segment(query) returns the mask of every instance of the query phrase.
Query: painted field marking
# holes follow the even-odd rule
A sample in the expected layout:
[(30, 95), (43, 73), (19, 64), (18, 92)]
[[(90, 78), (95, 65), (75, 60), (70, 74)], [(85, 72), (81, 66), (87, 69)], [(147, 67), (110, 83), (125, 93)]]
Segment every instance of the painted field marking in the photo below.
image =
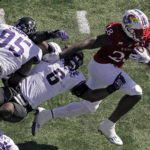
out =
[(5, 23), (3, 24), (7, 23), (5, 21), (5, 17), (4, 19), (5, 14), (4, 9), (0, 8), (0, 24), (1, 24)]
[(86, 16), (87, 12), (83, 10), (81, 11), (77, 11), (77, 20), (79, 28), (79, 31), (84, 34), (89, 34), (90, 33), (90, 29), (88, 21), (86, 18)]

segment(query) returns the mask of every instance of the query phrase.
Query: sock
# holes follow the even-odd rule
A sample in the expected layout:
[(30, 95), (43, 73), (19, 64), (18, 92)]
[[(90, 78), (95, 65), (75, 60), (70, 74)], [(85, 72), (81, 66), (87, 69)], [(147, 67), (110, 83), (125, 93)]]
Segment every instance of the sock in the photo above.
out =
[(109, 128), (114, 127), (115, 127), (115, 124), (117, 124), (108, 119), (106, 119), (106, 120), (102, 122), (102, 124)]
[(92, 112), (87, 108), (83, 102), (73, 102), (69, 104), (62, 107), (56, 108), (52, 110), (54, 118), (58, 118), (69, 117), (77, 116), (85, 114), (88, 114)]

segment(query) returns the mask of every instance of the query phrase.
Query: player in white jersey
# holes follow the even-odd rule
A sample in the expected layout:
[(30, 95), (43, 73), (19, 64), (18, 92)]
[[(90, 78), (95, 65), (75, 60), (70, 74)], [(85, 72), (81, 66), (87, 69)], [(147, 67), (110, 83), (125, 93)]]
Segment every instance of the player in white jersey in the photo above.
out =
[(11, 138), (4, 134), (2, 134), (4, 133), (0, 131), (0, 150), (19, 150), (18, 146), (17, 146)]
[[(17, 122), (22, 120), (26, 116), (28, 112), (32, 111), (34, 109), (43, 102), (61, 93), (71, 90), (73, 94), (74, 94), (82, 98), (86, 98), (88, 100), (92, 102), (97, 101), (104, 98), (109, 94), (119, 89), (125, 82), (125, 81), (121, 74), (119, 74), (115, 81), (110, 85), (106, 89), (94, 90), (89, 89), (85, 82), (85, 77), (81, 72), (75, 71), (83, 62), (83, 53), (78, 53), (69, 58), (63, 59), (55, 63), (50, 63), (42, 61), (34, 67), (26, 78), (21, 82), (17, 88), (8, 87), (4, 87), (0, 88), (0, 116), (3, 120), (11, 122)], [(56, 43), (50, 42), (49, 46), (51, 49), (52, 53), (57, 53), (61, 51), (60, 47)]]
[[(34, 109), (43, 102), (61, 93), (63, 93), (71, 89), (76, 85), (78, 85), (81, 81), (85, 81), (85, 78), (82, 73), (78, 72), (75, 70), (70, 70), (65, 61), (66, 60), (61, 60), (57, 63), (51, 64), (44, 61), (40, 62), (37, 66), (33, 68), (31, 72), (29, 73), (28, 77), (23, 80), (20, 85), (20, 89), (23, 96), (29, 103), (33, 109)], [(53, 51), (60, 52), (61, 50), (59, 46), (55, 43), (51, 42), (49, 44)]]
[(4, 24), (0, 24), (0, 79), (1, 77), (4, 83), (5, 81), (6, 76), (11, 74), (15, 72), (15, 80), (13, 77), (11, 85), (15, 86), (14, 85), (22, 80), (30, 70), (32, 66), (32, 64), (40, 60), (41, 60), (42, 54), (49, 52), (49, 48), (46, 42), (42, 42), (49, 39), (53, 38), (62, 38), (60, 39), (65, 40), (69, 37), (68, 35), (65, 31), (61, 30), (49, 31), (43, 31), (41, 32), (37, 31), (36, 23), (35, 22), (32, 18), (28, 17), (24, 17), (20, 19), (15, 23), (15, 27), (8, 25)]
[[(29, 39), (28, 35), (36, 31), (36, 26), (34, 20), (30, 19), (28, 22), (30, 26), (27, 29), (26, 27), (26, 31), (22, 31), (22, 29), (18, 26), (16, 26), (16, 27), (5, 24), (0, 24), (0, 77), (1, 79), (6, 77), (6, 76), (11, 74), (15, 72), (17, 70), (24, 64), (33, 58), (37, 61), (41, 60), (42, 55), (42, 51), (34, 42)], [(30, 30), (30, 32), (27, 31)]]

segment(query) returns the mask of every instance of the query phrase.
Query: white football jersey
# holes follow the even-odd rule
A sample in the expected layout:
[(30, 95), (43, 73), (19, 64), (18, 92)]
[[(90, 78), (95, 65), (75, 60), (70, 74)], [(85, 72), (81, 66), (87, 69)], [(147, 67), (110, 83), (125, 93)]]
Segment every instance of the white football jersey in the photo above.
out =
[(19, 69), (21, 66), (33, 57), (37, 57), (37, 60), (41, 60), (42, 54), (42, 50), (35, 44), (31, 41), (25, 33), (18, 29), (12, 26), (5, 24), (0, 24), (0, 68), (1, 66), (0, 78), (3, 78)]
[[(40, 105), (43, 102), (61, 93), (63, 93), (71, 89), (75, 86), (79, 84), (80, 82), (85, 81), (85, 78), (83, 74), (77, 71), (70, 71), (68, 67), (64, 65), (64, 61), (63, 59), (55, 63), (50, 63), (43, 61), (36, 65), (27, 77), (21, 82), (20, 86), (22, 94), (32, 107), (33, 109)], [(54, 51), (55, 48), (55, 52), (58, 51), (60, 52), (61, 50), (59, 46), (55, 43), (51, 42), (50, 44), (51, 48), (52, 46)]]
[(19, 150), (18, 146), (16, 145), (12, 139), (4, 134), (2, 135), (0, 135), (0, 150)]

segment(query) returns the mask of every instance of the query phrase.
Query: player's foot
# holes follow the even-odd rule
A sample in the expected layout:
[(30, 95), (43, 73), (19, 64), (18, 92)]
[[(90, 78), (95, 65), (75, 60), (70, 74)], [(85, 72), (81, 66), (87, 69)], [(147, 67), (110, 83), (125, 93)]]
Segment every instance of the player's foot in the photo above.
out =
[(51, 111), (44, 109), (46, 108), (38, 107), (38, 109), (36, 111), (33, 123), (32, 124), (32, 135), (35, 136), (44, 123), (49, 120), (53, 118), (52, 117)]
[(106, 120), (101, 123), (100, 124), (98, 127), (98, 131), (102, 134), (112, 143), (118, 145), (123, 145), (123, 142), (120, 137), (116, 134), (115, 129), (115, 124), (113, 123), (109, 120)]

